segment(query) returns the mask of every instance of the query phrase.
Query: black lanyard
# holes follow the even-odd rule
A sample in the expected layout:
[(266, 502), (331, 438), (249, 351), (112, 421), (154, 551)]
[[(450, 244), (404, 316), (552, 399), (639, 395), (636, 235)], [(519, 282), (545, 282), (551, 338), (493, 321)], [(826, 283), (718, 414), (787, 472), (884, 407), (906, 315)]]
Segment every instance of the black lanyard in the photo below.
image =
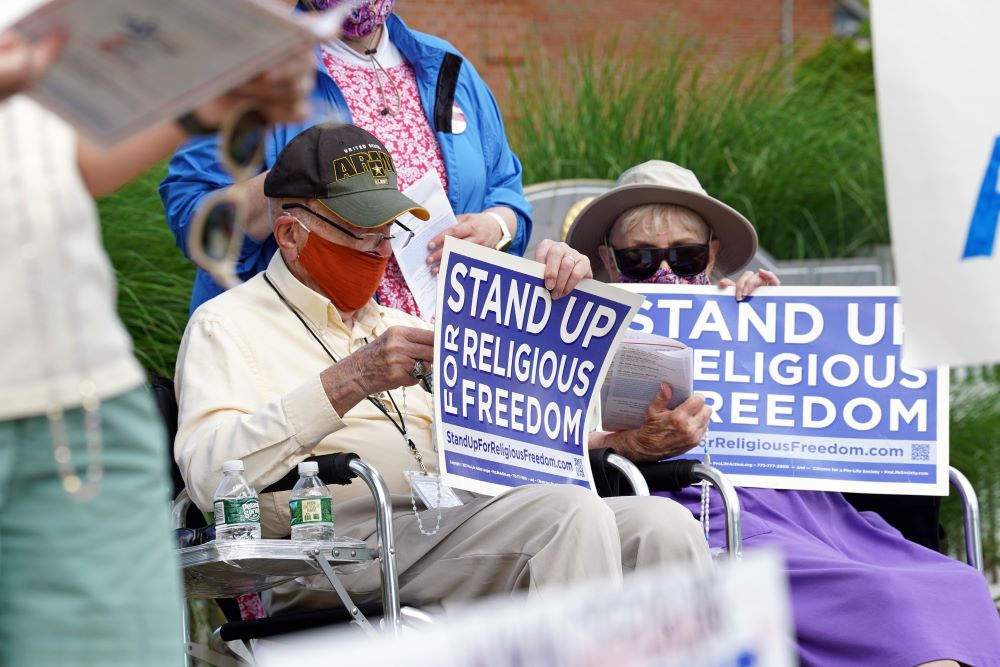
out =
[[(370, 395), (366, 396), (367, 400), (379, 410), (387, 418), (406, 441), (407, 445), (418, 461), (422, 463), (422, 459), (413, 441), (409, 437), (405, 428), (405, 420), (391, 393), (387, 391), (386, 393), (399, 419), (398, 423), (391, 415), (382, 402)], [(265, 272), (263, 278), (284, 304), (297, 318), (309, 333), (320, 345), (335, 364), (339, 361), (332, 352), (327, 345), (309, 325), (299, 311), (277, 287)]]

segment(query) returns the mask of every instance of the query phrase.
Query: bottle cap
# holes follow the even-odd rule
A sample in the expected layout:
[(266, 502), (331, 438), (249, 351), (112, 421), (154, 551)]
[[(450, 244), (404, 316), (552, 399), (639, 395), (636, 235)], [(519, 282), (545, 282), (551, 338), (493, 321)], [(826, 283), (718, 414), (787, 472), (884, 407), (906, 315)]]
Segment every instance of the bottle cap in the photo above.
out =
[(314, 461), (303, 461), (298, 464), (298, 471), (300, 475), (307, 474), (318, 474), (318, 463)]
[(242, 461), (237, 459), (238, 460), (228, 460), (223, 463), (223, 472), (244, 472), (244, 465)]

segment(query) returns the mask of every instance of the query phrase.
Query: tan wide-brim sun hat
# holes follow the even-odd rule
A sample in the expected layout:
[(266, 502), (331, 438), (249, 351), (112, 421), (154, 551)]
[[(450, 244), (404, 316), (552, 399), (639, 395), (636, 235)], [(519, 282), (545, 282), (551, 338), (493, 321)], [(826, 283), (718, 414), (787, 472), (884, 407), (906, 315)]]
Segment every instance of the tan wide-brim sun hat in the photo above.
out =
[(720, 201), (708, 195), (692, 171), (671, 162), (652, 160), (633, 167), (623, 173), (613, 188), (592, 200), (580, 213), (567, 232), (566, 241), (572, 248), (588, 256), (595, 270), (602, 265), (598, 251), (609, 229), (622, 214), (634, 207), (649, 204), (672, 204), (685, 207), (698, 213), (711, 228), (713, 237), (720, 240), (715, 266), (722, 274), (731, 275), (743, 269), (755, 255), (758, 246), (757, 235), (753, 226), (742, 214)]

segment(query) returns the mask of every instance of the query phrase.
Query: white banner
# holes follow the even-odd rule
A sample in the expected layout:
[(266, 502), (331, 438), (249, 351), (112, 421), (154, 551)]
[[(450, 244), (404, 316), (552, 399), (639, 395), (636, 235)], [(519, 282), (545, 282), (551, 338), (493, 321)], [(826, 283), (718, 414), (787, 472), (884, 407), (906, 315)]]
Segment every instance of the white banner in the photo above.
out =
[(1000, 360), (1000, 301), (996, 297), (1000, 268), (995, 240), (1000, 209), (997, 177), (1000, 166), (1000, 87), (997, 83), (996, 65), (1000, 60), (1000, 43), (995, 34), (1000, 21), (1000, 3), (995, 0), (967, 0), (945, 4), (934, 0), (872, 0), (872, 22), (880, 129), (894, 254), (904, 313), (904, 360), (919, 367), (986, 363)]
[(548, 591), (544, 598), (527, 602), (521, 598), (496, 599), (462, 611), (427, 628), (405, 634), (399, 641), (366, 637), (353, 630), (325, 630), (282, 639), (282, 646), (260, 647), (258, 663), (261, 667), (299, 667), (312, 664), (377, 665), (406, 665), (410, 667), (519, 667), (526, 665), (552, 667), (789, 667), (796, 664), (787, 585), (778, 557), (758, 552), (738, 564), (725, 563), (705, 574), (680, 567), (640, 572), (626, 579), (623, 591), (596, 584), (564, 591)]

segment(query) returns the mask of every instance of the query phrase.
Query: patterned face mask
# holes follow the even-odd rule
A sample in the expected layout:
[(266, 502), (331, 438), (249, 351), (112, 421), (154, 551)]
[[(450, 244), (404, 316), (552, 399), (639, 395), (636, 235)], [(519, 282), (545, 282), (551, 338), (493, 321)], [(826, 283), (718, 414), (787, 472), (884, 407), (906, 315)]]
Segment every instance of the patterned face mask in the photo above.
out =
[[(388, 16), (392, 12), (394, 5), (394, 0), (367, 0), (354, 8), (345, 20), (342, 27), (344, 36), (353, 39), (363, 38), (369, 36), (379, 27), (384, 24)], [(344, 3), (345, 0), (312, 0), (310, 4), (319, 12)]]
[(619, 281), (623, 283), (666, 284), (697, 285), (710, 285), (709, 279), (706, 273), (701, 273), (693, 276), (685, 277), (676, 276), (670, 269), (661, 267), (654, 274), (648, 278), (642, 279), (633, 279), (619, 272)]

